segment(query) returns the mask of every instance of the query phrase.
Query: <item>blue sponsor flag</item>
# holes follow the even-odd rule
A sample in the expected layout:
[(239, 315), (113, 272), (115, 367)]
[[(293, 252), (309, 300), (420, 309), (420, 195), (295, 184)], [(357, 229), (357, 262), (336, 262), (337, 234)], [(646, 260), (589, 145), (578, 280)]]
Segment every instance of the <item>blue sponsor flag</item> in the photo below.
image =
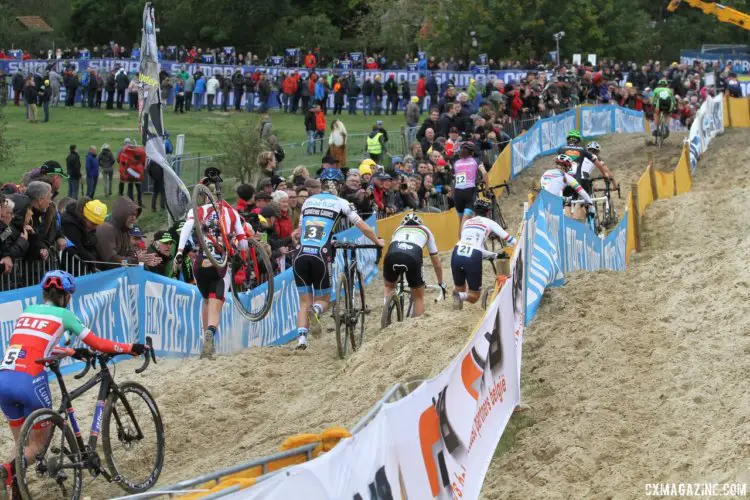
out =
[(297, 55), (298, 49), (296, 48), (289, 48), (285, 49), (286, 56), (290, 57), (294, 57)]
[(270, 57), (271, 63), (275, 66), (281, 66), (283, 62), (283, 57), (281, 56), (272, 56)]
[(408, 71), (416, 71), (417, 69), (417, 63), (408, 63), (407, 66)]
[(351, 60), (355, 62), (358, 62), (362, 60), (362, 53), (360, 52), (351, 52), (349, 55)]
[(417, 54), (419, 60), (425, 60), (427, 57), (427, 52), (425, 51), (419, 51)]
[(340, 63), (341, 69), (345, 70), (349, 70), (351, 67), (351, 61), (347, 60), (342, 60), (344, 61), (340, 61)]
[(233, 46), (224, 46), (223, 49), (224, 53), (228, 55), (231, 55), (234, 51), (235, 50)]
[(483, 54), (479, 54), (479, 58), (480, 64), (485, 65), (487, 64), (488, 60), (488, 55), (485, 53), (481, 53)]
[(8, 54), (13, 57), (19, 59), (19, 60), (22, 59), (23, 54), (22, 50), (16, 49), (10, 49), (12, 50), (8, 50)]

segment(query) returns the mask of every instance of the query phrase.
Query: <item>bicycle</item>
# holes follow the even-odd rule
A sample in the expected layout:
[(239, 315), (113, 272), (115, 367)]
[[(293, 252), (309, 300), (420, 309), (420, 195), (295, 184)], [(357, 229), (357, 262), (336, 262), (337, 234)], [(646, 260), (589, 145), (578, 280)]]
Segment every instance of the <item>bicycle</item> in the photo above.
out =
[[(413, 303), (411, 295), (408, 287), (405, 283), (405, 269), (399, 276), (394, 293), (384, 307), (381, 314), (381, 330), (391, 325), (395, 316), (396, 322), (401, 322), (407, 317), (411, 317), (412, 313)], [(446, 299), (446, 290), (438, 285), (424, 285), (427, 290), (434, 290), (438, 292), (438, 297), (435, 298), (435, 303)], [(405, 303), (408, 296), (408, 305)]]
[[(596, 205), (594, 203), (587, 212), (585, 222), (586, 226), (596, 234), (600, 234), (603, 230), (599, 223), (599, 219), (597, 213)], [(578, 199), (574, 199), (571, 197), (564, 197), (564, 206), (572, 207), (575, 205), (584, 205), (586, 200)], [(592, 202), (605, 200), (607, 198), (592, 198)]]
[[(605, 197), (592, 197), (596, 210), (597, 219), (601, 228), (605, 229), (609, 229), (613, 227), (619, 222), (619, 218), (613, 203), (612, 198), (611, 180), (599, 177), (592, 180), (592, 194), (603, 193)], [(597, 189), (593, 183), (604, 181), (604, 188)], [(621, 199), (620, 185), (618, 183), (616, 190), (618, 195), (618, 199)], [(599, 210), (599, 204), (601, 204), (601, 210)]]
[[(215, 268), (224, 268), (231, 259), (231, 289), (235, 305), (243, 317), (250, 321), (260, 321), (267, 315), (271, 308), (274, 290), (273, 268), (269, 255), (255, 238), (246, 238), (249, 247), (246, 252), (237, 248), (235, 239), (228, 237), (232, 229), (225, 227), (224, 216), (218, 216), (200, 219), (199, 215), (201, 207), (210, 205), (214, 214), (223, 214), (222, 206), (224, 202), (219, 183), (216, 184), (216, 195), (204, 184), (198, 183), (192, 193), (192, 209), (196, 221), (195, 230), (199, 244), (204, 254)], [(262, 285), (267, 284), (266, 296), (257, 309), (252, 309), (254, 301), (244, 293)]]
[(332, 314), (334, 319), (336, 332), (337, 350), (339, 358), (344, 359), (349, 349), (354, 353), (362, 345), (364, 333), (364, 318), (371, 312), (366, 303), (364, 278), (357, 265), (356, 250), (377, 249), (376, 261), (379, 260), (381, 248), (377, 245), (364, 245), (346, 242), (340, 242), (333, 240), (332, 248), (343, 250), (344, 268), (339, 272), (336, 284), (336, 299), (332, 306)]
[[(485, 195), (492, 202), (492, 210), (489, 218), (499, 224), (503, 229), (507, 230), (508, 228), (499, 205), (495, 191), (496, 189), (504, 188), (507, 194), (510, 195), (510, 187), (508, 183), (503, 183), (484, 189)], [(506, 246), (505, 242), (492, 232), (488, 238), (492, 252), (494, 251), (498, 243), (501, 249)]]
[[(154, 399), (146, 388), (135, 382), (115, 383), (107, 363), (120, 354), (108, 354), (79, 349), (78, 356), (85, 361), (84, 369), (73, 378), (81, 380), (99, 362), (99, 373), (80, 387), (68, 393), (60, 368), (61, 360), (76, 355), (76, 350), (68, 348), (55, 348), (52, 355), (35, 361), (50, 369), (56, 376), (63, 400), (57, 411), (47, 408), (38, 409), (27, 418), (20, 430), (15, 462), (18, 489), (25, 500), (32, 499), (32, 491), (43, 493), (42, 498), (52, 498), (56, 483), (62, 498), (80, 499), (82, 487), (82, 472), (87, 471), (94, 477), (103, 476), (107, 481), (116, 483), (128, 493), (138, 493), (150, 489), (157, 481), (162, 470), (165, 452), (164, 430), (161, 416)], [(98, 385), (99, 391), (88, 443), (84, 443), (71, 402)], [(25, 465), (24, 452), (33, 427), (41, 425), (49, 425), (48, 435), (41, 449), (29, 463)], [(113, 445), (119, 443), (125, 451), (143, 451), (142, 445), (153, 424), (154, 451), (145, 458), (139, 454), (133, 457), (116, 458)], [(146, 370), (152, 360), (156, 364), (151, 337), (146, 337), (148, 347), (143, 364), (134, 371), (139, 374)], [(97, 440), (101, 432), (103, 453), (107, 468), (103, 467), (102, 459), (97, 451)], [(144, 464), (149, 468), (142, 473), (127, 471), (127, 467), (137, 467)], [(144, 418), (136, 418), (135, 406), (144, 410)], [(52, 484), (44, 485), (39, 483), (48, 478)], [(27, 471), (33, 474), (26, 478)]]
[[(506, 260), (510, 257), (504, 252), (502, 253), (489, 255), (484, 257), (484, 261), (485, 260), (489, 261), (491, 265), (493, 270), (493, 274), (497, 281), (498, 275), (497, 267), (495, 264), (496, 259)], [(486, 310), (488, 305), (489, 299), (494, 292), (495, 288), (495, 284), (494, 280), (492, 285), (485, 286), (481, 294), (481, 306), (483, 310)]]

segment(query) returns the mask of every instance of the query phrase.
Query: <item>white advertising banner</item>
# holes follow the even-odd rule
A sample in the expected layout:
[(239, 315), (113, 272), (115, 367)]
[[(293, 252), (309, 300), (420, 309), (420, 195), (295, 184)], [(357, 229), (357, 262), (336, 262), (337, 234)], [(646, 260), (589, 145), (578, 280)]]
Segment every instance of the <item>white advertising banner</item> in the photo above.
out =
[(689, 142), (689, 155), (691, 172), (695, 170), (698, 160), (706, 150), (712, 139), (717, 135), (724, 132), (723, 117), (723, 93), (719, 95), (707, 98), (701, 106), (696, 114), (694, 121), (690, 129), (688, 138)]
[(479, 496), (486, 472), (503, 431), (519, 400), (519, 390), (515, 327), (517, 323), (513, 300), (513, 287), (506, 284), (493, 302), (470, 343), (445, 371), (435, 378), (425, 383), (407, 397), (385, 407), (399, 462), (403, 488), (409, 498), (475, 498)]

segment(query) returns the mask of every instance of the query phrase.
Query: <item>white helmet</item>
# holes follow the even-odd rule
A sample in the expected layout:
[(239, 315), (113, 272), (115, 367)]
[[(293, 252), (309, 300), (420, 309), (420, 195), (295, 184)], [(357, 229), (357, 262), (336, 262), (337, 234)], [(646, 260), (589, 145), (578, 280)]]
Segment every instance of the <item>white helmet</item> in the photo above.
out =
[(401, 220), (401, 225), (423, 225), (423, 221), (422, 220), (419, 216), (414, 213), (409, 213)]
[(600, 151), (601, 149), (600, 144), (599, 146), (598, 142), (593, 141), (589, 143), (586, 148), (587, 150), (591, 150)]

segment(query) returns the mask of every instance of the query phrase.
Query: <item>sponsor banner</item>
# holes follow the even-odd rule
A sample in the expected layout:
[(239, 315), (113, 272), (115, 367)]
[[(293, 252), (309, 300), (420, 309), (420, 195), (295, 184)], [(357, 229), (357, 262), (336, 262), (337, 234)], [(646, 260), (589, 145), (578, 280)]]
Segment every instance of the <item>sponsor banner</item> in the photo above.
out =
[(541, 153), (541, 134), (542, 122), (538, 120), (526, 133), (515, 139), (511, 143), (511, 178), (514, 178), (530, 165)]
[(525, 238), (525, 250), (527, 257), (524, 269), (524, 293), (526, 297), (526, 308), (525, 319), (526, 325), (532, 320), (539, 306), (545, 289), (549, 287), (559, 286), (564, 283), (564, 273), (581, 270), (592, 271), (603, 269), (619, 271), (626, 269), (627, 221), (629, 216), (627, 212), (613, 231), (604, 238), (594, 232), (585, 224), (564, 215), (562, 199), (542, 190), (526, 215)]
[(644, 118), (642, 112), (629, 109), (617, 106), (615, 109), (615, 119), (614, 132), (619, 133), (637, 133), (644, 132)]
[(680, 59), (682, 64), (692, 65), (696, 61), (711, 65), (718, 61), (722, 70), (728, 65), (732, 65), (732, 71), (739, 74), (746, 74), (750, 73), (750, 54), (739, 54), (716, 52), (709, 53), (694, 51), (681, 50), (680, 55)]
[(564, 281), (561, 263), (563, 259), (560, 253), (563, 249), (561, 244), (564, 240), (563, 234), (563, 209), (561, 199), (547, 192), (542, 190), (532, 206), (526, 213), (526, 232), (525, 249), (526, 259), (524, 276), (525, 281), (526, 305), (525, 324), (529, 324), (540, 304), (544, 290), (548, 287), (562, 285)]
[(691, 173), (693, 172), (699, 159), (708, 147), (709, 143), (716, 135), (724, 132), (723, 116), (724, 112), (723, 107), (723, 93), (713, 97), (708, 97), (701, 106), (698, 111), (691, 126), (688, 137), (689, 147), (689, 154)]
[(250, 488), (225, 497), (229, 500), (234, 499), (272, 499), (285, 500), (291, 498), (303, 498), (312, 500), (343, 499), (353, 499), (358, 500), (374, 498), (390, 499), (407, 497), (401, 490), (398, 461), (392, 435), (390, 431), (385, 413), (381, 411), (364, 429), (350, 438), (342, 440), (330, 451), (311, 461), (285, 469), (284, 473), (276, 475)]
[(566, 143), (566, 135), (569, 130), (576, 128), (576, 109), (571, 109), (559, 115), (539, 121), (539, 126), (541, 129), (541, 154), (544, 155), (553, 153)]
[(504, 429), (515, 407), (519, 403), (517, 358), (515, 350), (515, 316), (513, 310), (512, 287), (505, 285), (488, 308), (485, 316), (470, 342), (445, 370), (435, 378), (424, 383), (407, 397), (384, 407), (396, 448), (403, 488), (409, 498), (478, 498), (486, 471)]
[(525, 273), (526, 247), (524, 243), (526, 238), (526, 222), (523, 222), (519, 239), (513, 254), (510, 267), (511, 271), (512, 295), (514, 322), (514, 326), (515, 346), (517, 358), (517, 376), (519, 399), (520, 397), (521, 364), (525, 310)]
[(591, 137), (604, 135), (611, 132), (616, 129), (613, 120), (614, 106), (580, 106), (581, 124), (581, 132), (584, 137)]

